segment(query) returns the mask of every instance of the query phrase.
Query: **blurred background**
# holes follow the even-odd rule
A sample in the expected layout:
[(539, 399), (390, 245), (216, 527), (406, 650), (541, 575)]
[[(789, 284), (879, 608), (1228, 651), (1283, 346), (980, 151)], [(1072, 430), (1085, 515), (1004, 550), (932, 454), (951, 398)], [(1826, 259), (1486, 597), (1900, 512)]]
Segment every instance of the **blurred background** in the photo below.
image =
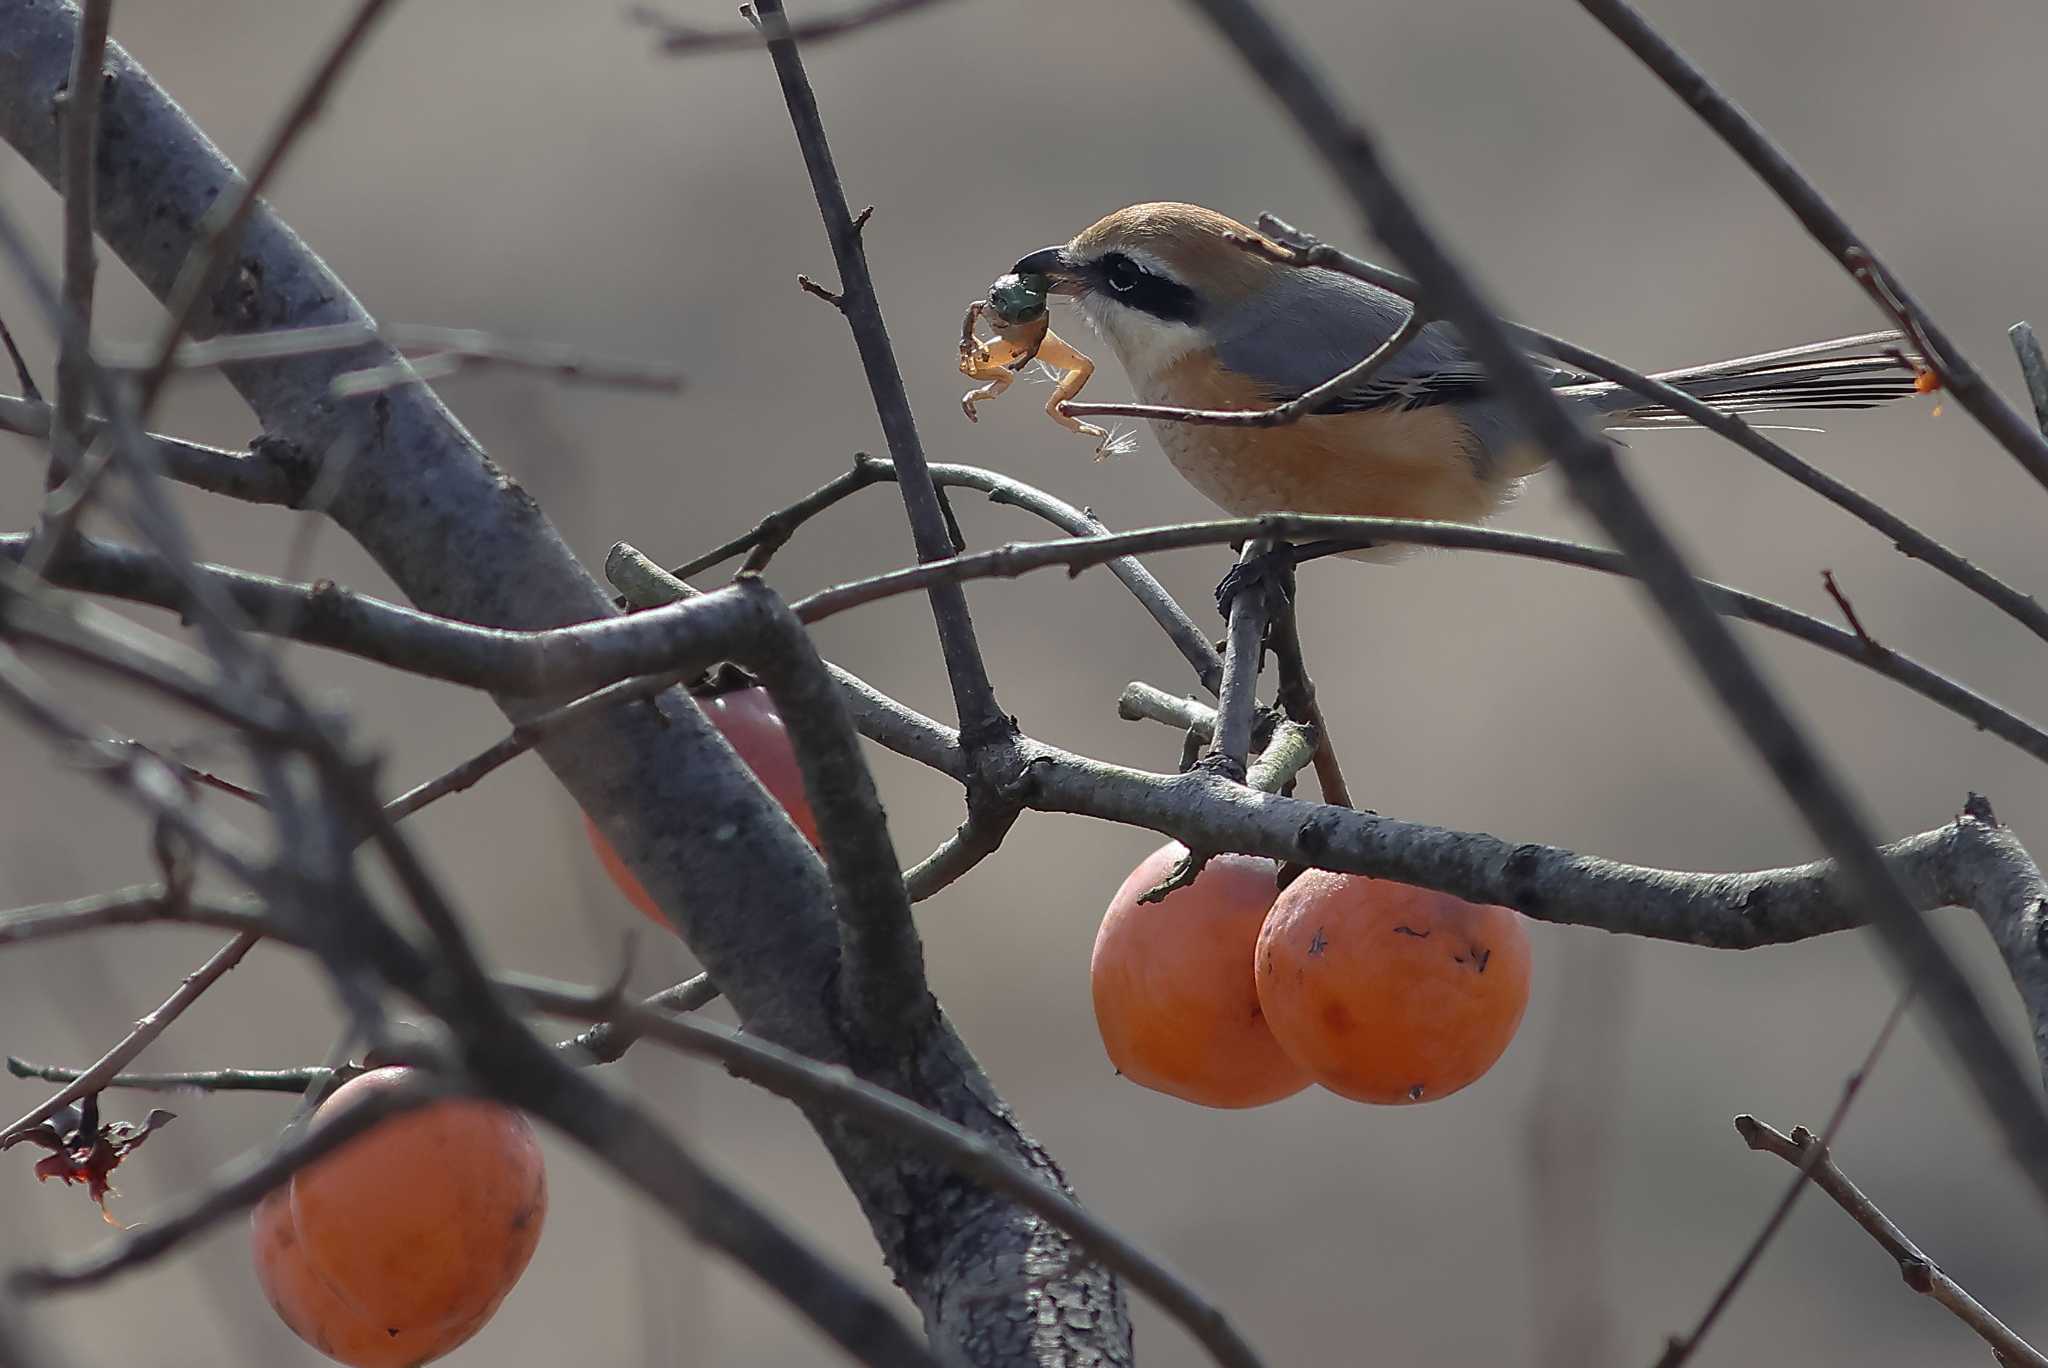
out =
[[(1897, 995), (1867, 934), (1734, 954), (1535, 924), (1536, 993), (1520, 1038), (1488, 1078), (1434, 1106), (1367, 1109), (1314, 1091), (1248, 1114), (1198, 1110), (1113, 1077), (1090, 1018), (1086, 960), (1104, 902), (1155, 838), (1104, 824), (1029, 814), (994, 860), (919, 910), (935, 991), (1010, 1103), (1099, 1211), (1213, 1293), (1273, 1362), (1646, 1364), (1696, 1318), (1790, 1174), (1736, 1140), (1731, 1115), (1819, 1126)], [(727, 537), (882, 444), (846, 328), (792, 278), (832, 279), (830, 255), (765, 55), (665, 60), (618, 6), (441, 2), (397, 7), (292, 161), (273, 202), (381, 319), (489, 329), (680, 364), (692, 387), (673, 400), (560, 388), (506, 372), (455, 378), (441, 393), (595, 568), (620, 537), (673, 562)], [(851, 199), (877, 206), (865, 240), (930, 458), (998, 467), (1128, 526), (1209, 515), (1144, 434), (1137, 453), (1099, 465), (1021, 389), (967, 425), (953, 359), (961, 308), (1016, 257), (1137, 199), (1194, 199), (1246, 219), (1267, 209), (1347, 247), (1379, 254), (1295, 136), (1201, 23), (1167, 0), (953, 5), (813, 51), (810, 65)], [(1576, 7), (1473, 0), (1294, 0), (1274, 8), (1374, 122), (1428, 210), (1512, 314), (1651, 369), (1882, 326), (1857, 289), (1707, 132)], [(1810, 859), (1812, 841), (1628, 586), (1529, 562), (1429, 552), (1388, 568), (1324, 562), (1303, 572), (1303, 632), (1359, 802), (1393, 815), (1678, 869), (1742, 869)], [(2048, 12), (2034, 0), (1887, 6), (1836, 0), (1656, 1), (1649, 14), (1768, 126), (2004, 390), (2023, 400), (2003, 330), (2048, 305), (2036, 266), (2047, 204), (2036, 99)], [(522, 1287), (453, 1364), (800, 1365), (838, 1360), (778, 1303), (552, 1141), (550, 1228)], [(2040, 717), (2040, 643), (1844, 515), (1701, 434), (1638, 434), (1630, 466), (1708, 573), (1833, 618), (1819, 572), (1832, 569), (1874, 635)], [(2048, 1335), (2043, 1213), (1917, 1020), (1877, 1066), (1837, 1148), (1844, 1166), (1935, 1259), (2024, 1334)], [(601, 980), (638, 918), (596, 870), (569, 799), (527, 758), (412, 824), (500, 966)], [(1113, 715), (1126, 680), (1192, 688), (1180, 658), (1105, 573), (977, 585), (971, 596), (1003, 701), (1031, 732), (1106, 759), (1170, 769), (1178, 737)], [(2038, 766), (1920, 699), (1807, 647), (1747, 635), (1891, 836), (1931, 828), (1977, 789), (2045, 856), (2048, 810)], [(1972, 1361), (1984, 1352), (1824, 1199), (1810, 1195), (1699, 1356), (1698, 1363)], [(2025, 588), (2039, 588), (2043, 494), (1951, 404), (1844, 415), (1792, 446)], [(343, 17), (313, 0), (161, 0), (117, 7), (114, 32), (233, 158), (247, 159)], [(41, 1312), (74, 1364), (314, 1364), (261, 1302), (236, 1222), (172, 1262)], [(863, 1279), (889, 1282), (859, 1214), (795, 1110), (716, 1072), (642, 1048), (615, 1069), (693, 1145)], [(0, 957), (0, 1049), (42, 1061), (86, 1063), (211, 952), (216, 935), (148, 931), (18, 948)], [(31, 736), (0, 723), (0, 896), (8, 905), (80, 895), (152, 876), (145, 827)], [(261, 948), (144, 1057), (149, 1069), (313, 1064), (330, 1048), (338, 1019), (320, 981), (293, 954)], [(504, 723), (485, 698), (292, 647), (296, 677), (352, 709), (396, 792), (498, 738)], [(135, 1221), (283, 1123), (285, 1099), (178, 1097), (179, 1120), (122, 1171), (116, 1214)], [(372, 593), (391, 587), (343, 536), (292, 513), (184, 497), (211, 559), (276, 573), (301, 541), (310, 570)], [(950, 708), (924, 601), (903, 598), (837, 619), (821, 633), (828, 655), (920, 709)], [(831, 513), (776, 558), (771, 579), (790, 594), (906, 562), (909, 534), (886, 485)], [(109, 1233), (81, 1192), (34, 1184), (18, 1152), (0, 1189), (10, 1262), (79, 1253)], [(906, 864), (952, 830), (961, 808), (952, 784), (880, 752), (875, 762)], [(233, 446), (255, 433), (224, 383), (187, 380), (158, 425)], [(74, 696), (112, 724), (232, 767), (204, 732), (81, 681)], [(36, 444), (0, 437), (0, 522), (31, 524), (43, 469)], [(1591, 536), (1554, 477), (1538, 477), (1501, 521), (1534, 532)], [(59, 202), (25, 166), (0, 156), (0, 196), (55, 248)], [(2021, 1046), (2018, 1008), (1973, 920), (1939, 918)], [(108, 339), (151, 336), (156, 307), (111, 264), (97, 321)], [(1201, 618), (1227, 551), (1163, 556), (1154, 567)], [(955, 496), (976, 544), (1045, 534), (1021, 514)], [(1193, 1344), (1140, 1304), (1141, 1362), (1196, 1362)], [(652, 988), (692, 970), (673, 939), (643, 933), (636, 979)], [(669, 0), (679, 20), (736, 23), (729, 4)], [(7, 1115), (27, 1110), (47, 1085), (6, 1079)], [(0, 281), (0, 313), (26, 332), (20, 291)], [(1108, 357), (1090, 398), (1129, 392)], [(52, 347), (24, 338), (47, 387)]]

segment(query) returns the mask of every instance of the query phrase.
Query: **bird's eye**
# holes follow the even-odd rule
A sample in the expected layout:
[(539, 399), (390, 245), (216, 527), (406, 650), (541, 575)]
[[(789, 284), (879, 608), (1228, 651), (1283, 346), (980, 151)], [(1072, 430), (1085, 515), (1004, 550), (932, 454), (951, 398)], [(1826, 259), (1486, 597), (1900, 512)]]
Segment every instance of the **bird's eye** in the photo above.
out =
[(1103, 260), (1104, 278), (1110, 289), (1120, 294), (1128, 293), (1138, 286), (1145, 273), (1130, 258), (1120, 253), (1109, 253)]

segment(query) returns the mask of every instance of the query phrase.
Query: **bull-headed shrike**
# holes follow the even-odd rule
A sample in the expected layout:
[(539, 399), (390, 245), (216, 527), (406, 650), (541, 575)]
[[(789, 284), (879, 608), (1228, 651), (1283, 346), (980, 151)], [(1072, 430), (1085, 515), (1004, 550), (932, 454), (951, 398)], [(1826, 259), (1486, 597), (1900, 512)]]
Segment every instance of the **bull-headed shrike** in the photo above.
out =
[[(1035, 251), (1015, 264), (1017, 274), (1046, 277), (1050, 293), (1069, 297), (1115, 352), (1142, 403), (1200, 410), (1258, 410), (1293, 400), (1349, 368), (1396, 336), (1412, 312), (1407, 300), (1343, 273), (1288, 264), (1275, 243), (1271, 254), (1249, 249), (1262, 235), (1220, 213), (1184, 203), (1143, 203), (1114, 211), (1064, 244)], [(1431, 321), (1367, 380), (1291, 424), (1267, 427), (1220, 426), (1153, 418), (1151, 428), (1173, 465), (1198, 491), (1235, 516), (1283, 512), (1473, 521), (1494, 513), (1545, 460), (1451, 327)], [(1919, 371), (1897, 348), (1896, 334), (1875, 335), (1664, 373), (1659, 377), (1725, 412), (1867, 408), (1917, 392)], [(1617, 385), (1539, 362), (1557, 391), (1598, 429), (1670, 425), (1681, 417)]]

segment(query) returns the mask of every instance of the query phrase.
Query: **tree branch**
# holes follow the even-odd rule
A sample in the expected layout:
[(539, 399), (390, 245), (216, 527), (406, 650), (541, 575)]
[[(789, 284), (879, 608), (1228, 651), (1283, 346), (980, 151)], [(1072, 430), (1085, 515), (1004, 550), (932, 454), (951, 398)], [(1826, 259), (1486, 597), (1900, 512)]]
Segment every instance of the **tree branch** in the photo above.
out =
[(1772, 1153), (1796, 1166), (1858, 1223), (1897, 1262), (1906, 1285), (1940, 1303), (1989, 1345), (2000, 1364), (2048, 1368), (2048, 1358), (1994, 1316), (1934, 1263), (1839, 1169), (1824, 1141), (1800, 1125), (1788, 1137), (1748, 1115), (1736, 1117), (1734, 1126), (1750, 1149)]
[[(919, 560), (928, 562), (949, 556), (954, 549), (867, 267), (862, 235), (850, 212), (823, 126), (821, 114), (780, 0), (758, 0), (756, 7), (825, 226), (841, 282), (841, 307), (855, 340), (898, 477)], [(930, 598), (960, 722), (963, 743), (969, 750), (1002, 739), (1012, 730), (990, 684), (963, 591), (954, 586), (934, 586)]]
[(1717, 88), (1703, 72), (1657, 32), (1626, 0), (1579, 0), (1583, 8), (1646, 65), (1682, 101), (1770, 188), (1822, 247), (1842, 265), (1887, 316), (1908, 333), (1949, 392), (2043, 486), (2048, 488), (2048, 439), (2000, 397), (1891, 271), (1782, 151), (1759, 124)]

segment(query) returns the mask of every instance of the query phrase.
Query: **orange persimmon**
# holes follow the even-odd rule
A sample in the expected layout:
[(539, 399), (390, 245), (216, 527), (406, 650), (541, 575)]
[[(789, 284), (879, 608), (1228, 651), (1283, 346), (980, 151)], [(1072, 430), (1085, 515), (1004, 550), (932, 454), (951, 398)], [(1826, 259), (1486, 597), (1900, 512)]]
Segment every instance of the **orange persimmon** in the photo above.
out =
[[(295, 1174), (289, 1186), (289, 1209), (297, 1248), (308, 1269), (346, 1307), (387, 1332), (461, 1329), (470, 1334), (516, 1283), (537, 1245), (547, 1205), (545, 1170), (536, 1138), (521, 1112), (494, 1103), (460, 1100), (435, 1103), (387, 1120)], [(314, 1126), (405, 1079), (408, 1070), (390, 1067), (367, 1072), (339, 1088), (315, 1114)]]
[(345, 1300), (309, 1267), (292, 1221), (289, 1185), (275, 1189), (260, 1202), (251, 1216), (251, 1251), (256, 1274), (267, 1300), (286, 1326), (305, 1342), (327, 1356), (353, 1368), (417, 1368), (463, 1344), (485, 1325), (499, 1302), (495, 1301), (466, 1323), (415, 1328), (388, 1327), (370, 1319)]
[(1170, 843), (1140, 862), (1110, 902), (1093, 947), (1090, 970), (1096, 1020), (1106, 1051), (1120, 1074), (1143, 1086), (1210, 1107), (1245, 1108), (1272, 1102), (1302, 1090), (1310, 1081), (1306, 1072), (1287, 1058), (1266, 1025), (1253, 979), (1253, 947), (1276, 890), (1274, 861), (1229, 853), (1212, 857), (1192, 883), (1153, 903), (1140, 903), (1139, 896), (1165, 878), (1187, 851)]
[(1255, 983), (1267, 1020), (1281, 1047), (1323, 1087), (1355, 1100), (1376, 1103), (1409, 1103), (1442, 1098), (1480, 1078), (1505, 1051), (1521, 1020), (1529, 997), (1530, 949), (1519, 915), (1509, 908), (1471, 904), (1445, 894), (1359, 875), (1311, 871), (1294, 881), (1275, 901), (1257, 941)]
[[(800, 768), (783, 723), (764, 688), (749, 687), (695, 700), (765, 789), (788, 813), (792, 822), (814, 847), (820, 843), (815, 819), (805, 796)], [(669, 923), (638, 879), (630, 872), (607, 840), (586, 814), (584, 823), (589, 841), (608, 875), (633, 905), (665, 929)]]

